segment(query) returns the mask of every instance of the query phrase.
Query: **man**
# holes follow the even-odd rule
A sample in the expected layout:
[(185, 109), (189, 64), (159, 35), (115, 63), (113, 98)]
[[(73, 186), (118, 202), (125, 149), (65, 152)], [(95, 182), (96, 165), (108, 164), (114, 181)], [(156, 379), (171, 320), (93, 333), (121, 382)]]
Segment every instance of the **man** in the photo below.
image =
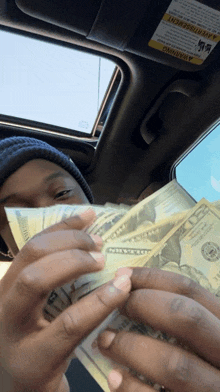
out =
[[(0, 212), (0, 232), (2, 237), (1, 244), (2, 252), (6, 254), (8, 249), (10, 253), (15, 259), (14, 264), (17, 260), (16, 255), (18, 251), (12, 237), (4, 210), (5, 206), (37, 207), (48, 206), (64, 203), (67, 204), (85, 204), (92, 203), (93, 199), (91, 191), (86, 182), (77, 168), (66, 156), (47, 144), (39, 140), (29, 138), (18, 137), (6, 139), (0, 143)], [(53, 255), (64, 250), (78, 248), (84, 251), (93, 251), (87, 264), (78, 266), (78, 269), (86, 268), (84, 272), (92, 272), (103, 267), (103, 257), (98, 251), (100, 250), (101, 238), (89, 236), (78, 230), (64, 230), (62, 226), (57, 225), (57, 231), (60, 235), (45, 236), (48, 240), (48, 245), (52, 246), (51, 251), (47, 250), (48, 246), (45, 244), (44, 237), (41, 237), (41, 251), (38, 244), (34, 246), (37, 248), (37, 256), (32, 255), (36, 250), (30, 249), (27, 258), (29, 264), (30, 258), (39, 259), (48, 254), (52, 251)], [(94, 214), (90, 212), (91, 218), (88, 214), (80, 221), (68, 220), (68, 222), (73, 222), (69, 229), (82, 228), (94, 219)], [(56, 268), (59, 277), (59, 265), (63, 270), (64, 264), (60, 258), (59, 264)], [(96, 385), (89, 378), (85, 370), (83, 375), (91, 384)], [(75, 363), (75, 370), (81, 370), (79, 364)], [(92, 258), (92, 256), (97, 258), (97, 264)], [(70, 231), (69, 239), (65, 232)], [(70, 255), (63, 255), (71, 260)], [(72, 264), (75, 262), (73, 253)], [(76, 373), (74, 378), (79, 378)], [(96, 390), (101, 390), (97, 386)], [(113, 309), (110, 307), (109, 312)]]
[[(9, 386), (4, 390), (15, 392), (33, 391), (42, 392), (68, 391), (68, 386), (64, 376), (68, 363), (69, 356), (80, 340), (102, 322), (113, 309), (120, 306), (127, 316), (146, 324), (177, 338), (184, 346), (179, 347), (131, 332), (104, 331), (98, 338), (98, 345), (103, 354), (119, 363), (119, 369), (109, 375), (110, 388), (119, 392), (149, 392), (155, 389), (146, 385), (136, 377), (120, 368), (120, 364), (127, 366), (137, 373), (144, 375), (156, 383), (175, 392), (220, 391), (220, 304), (217, 298), (188, 278), (169, 272), (145, 268), (123, 269), (117, 273), (116, 279), (103, 286), (70, 307), (50, 323), (43, 316), (42, 310), (50, 291), (83, 274), (101, 270), (105, 264), (100, 250), (102, 246), (101, 238), (87, 235), (84, 230), (94, 219), (94, 214), (91, 210), (80, 216), (76, 216), (45, 230), (30, 241), (18, 253), (11, 241), (10, 232), (3, 206), (40, 207), (63, 203), (75, 204), (92, 201), (90, 190), (75, 165), (59, 152), (43, 142), (34, 139), (17, 137), (0, 142), (0, 208), (1, 226), (0, 231), (5, 245), (14, 257), (14, 261), (1, 282), (0, 290), (1, 300), (0, 319), (2, 328), (0, 334), (3, 375)], [(131, 282), (133, 291), (129, 296)]]
[[(1, 166), (0, 173), (0, 186), (2, 186), (7, 179), (7, 183), (3, 188), (1, 194), (6, 197), (1, 198), (1, 206), (12, 205), (14, 206), (39, 207), (56, 204), (60, 204), (64, 201), (67, 204), (87, 204), (93, 202), (93, 198), (90, 188), (74, 163), (58, 150), (39, 140), (35, 139), (20, 137), (16, 137), (3, 140), (0, 145), (0, 162)], [(32, 192), (22, 198), (22, 192), (26, 184), (29, 189), (37, 190), (37, 199)], [(3, 216), (1, 219), (0, 233), (5, 227), (6, 217), (3, 211)], [(49, 174), (44, 176), (44, 183), (41, 183), (41, 177), (44, 173)], [(1, 241), (1, 247), (5, 250), (5, 244)], [(19, 170), (26, 163), (25, 169), (23, 174), (23, 169)], [(8, 235), (7, 231), (1, 235)], [(6, 186), (6, 194), (4, 191)], [(7, 195), (10, 194), (10, 199)]]

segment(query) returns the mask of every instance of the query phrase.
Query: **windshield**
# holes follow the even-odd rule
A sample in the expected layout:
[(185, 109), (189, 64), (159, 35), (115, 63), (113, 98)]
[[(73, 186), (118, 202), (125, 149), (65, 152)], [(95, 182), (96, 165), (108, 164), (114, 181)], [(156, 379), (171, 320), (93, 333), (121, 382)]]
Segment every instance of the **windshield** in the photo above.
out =
[(48, 43), (35, 39), (3, 31), (0, 31), (0, 48), (1, 52), (0, 69), (1, 88), (0, 93), (0, 114), (53, 125), (85, 133), (91, 133), (96, 117), (111, 77), (115, 68), (115, 64), (106, 59), (70, 48)]

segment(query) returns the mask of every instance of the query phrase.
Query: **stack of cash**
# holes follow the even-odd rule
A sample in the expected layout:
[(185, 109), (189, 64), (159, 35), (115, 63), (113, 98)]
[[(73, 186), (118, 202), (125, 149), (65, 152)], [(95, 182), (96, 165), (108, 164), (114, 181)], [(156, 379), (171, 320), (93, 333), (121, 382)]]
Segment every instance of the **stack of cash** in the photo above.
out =
[[(77, 280), (51, 292), (45, 311), (50, 321), (59, 314), (65, 308), (112, 278), (119, 267), (129, 267), (141, 266), (154, 267), (188, 276), (219, 297), (220, 294), (220, 202), (210, 203), (203, 198), (198, 204), (174, 179), (172, 182), (131, 208), (127, 206), (108, 203), (104, 206), (92, 206), (97, 215), (96, 222), (86, 231), (90, 234), (97, 234), (102, 236), (104, 245), (102, 251), (105, 256), (105, 267), (101, 272), (84, 275)], [(176, 340), (159, 331), (154, 331), (151, 327), (136, 323), (119, 314), (117, 309), (76, 348), (75, 353), (91, 374), (105, 391), (109, 391), (107, 383), (107, 375), (114, 366), (113, 362), (103, 357), (95, 344), (98, 334), (108, 326), (119, 330), (134, 331), (175, 344)], [(83, 205), (83, 206), (58, 205), (53, 207), (36, 209), (14, 208), (6, 208), (7, 217), (17, 246), (20, 250), (28, 240), (47, 227), (69, 217), (82, 212), (91, 207)], [(153, 384), (140, 375), (136, 375), (142, 380), (151, 385)], [(160, 386), (154, 385), (155, 390), (160, 390)]]

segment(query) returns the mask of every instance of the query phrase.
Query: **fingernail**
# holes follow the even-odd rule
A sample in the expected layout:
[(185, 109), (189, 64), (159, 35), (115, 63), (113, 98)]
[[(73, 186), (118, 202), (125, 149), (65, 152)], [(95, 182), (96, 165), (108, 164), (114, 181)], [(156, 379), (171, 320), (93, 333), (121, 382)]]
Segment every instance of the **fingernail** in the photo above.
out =
[(100, 334), (98, 339), (98, 343), (101, 348), (108, 349), (112, 342), (116, 336), (116, 334), (114, 332), (110, 331), (104, 331), (104, 332)]
[(128, 293), (131, 289), (131, 283), (130, 279), (128, 275), (124, 275), (117, 277), (113, 282), (114, 287)]
[(94, 243), (100, 248), (103, 246), (103, 242), (101, 237), (97, 235), (91, 234), (90, 235), (90, 236)]
[(111, 388), (115, 390), (115, 389), (117, 390), (121, 384), (123, 379), (122, 374), (115, 370), (112, 370), (109, 375), (108, 377), (108, 381), (110, 388)]
[(124, 275), (130, 276), (128, 277), (130, 278), (133, 272), (134, 271), (130, 268), (126, 267), (121, 267), (123, 268), (120, 268), (116, 271), (115, 276), (116, 277)]
[(105, 262), (105, 258), (103, 254), (100, 252), (89, 252), (92, 257), (96, 260), (96, 262), (104, 266)]

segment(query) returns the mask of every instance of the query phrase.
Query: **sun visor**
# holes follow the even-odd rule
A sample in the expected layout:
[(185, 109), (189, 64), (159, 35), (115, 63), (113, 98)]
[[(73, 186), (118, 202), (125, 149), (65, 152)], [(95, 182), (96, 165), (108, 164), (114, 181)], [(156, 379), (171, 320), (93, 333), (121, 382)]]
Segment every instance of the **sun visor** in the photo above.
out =
[(34, 0), (15, 0), (17, 7), (22, 11), (30, 16), (58, 26), (78, 33), (82, 35), (87, 36), (91, 29), (95, 19), (100, 7), (102, 0)]
[(15, 0), (20, 10), (31, 16), (70, 30), (85, 36), (87, 40), (100, 43), (122, 52), (128, 52), (160, 62), (167, 64), (176, 68), (188, 70), (197, 70), (202, 68), (219, 57), (220, 25), (220, 5), (218, 0), (120, 0)]

